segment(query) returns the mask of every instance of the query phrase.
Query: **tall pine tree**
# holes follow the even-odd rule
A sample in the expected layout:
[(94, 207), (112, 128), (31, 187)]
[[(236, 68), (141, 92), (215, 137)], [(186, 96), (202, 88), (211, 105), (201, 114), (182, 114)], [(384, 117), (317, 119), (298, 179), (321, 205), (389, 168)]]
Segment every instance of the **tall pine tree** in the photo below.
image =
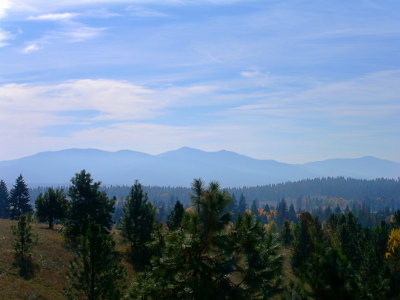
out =
[(113, 223), (111, 214), (115, 211), (115, 199), (109, 199), (106, 194), (106, 193), (99, 190), (101, 182), (93, 182), (91, 174), (83, 170), (79, 173), (75, 173), (75, 177), (71, 178), (72, 185), (69, 190), (69, 196), (71, 199), (71, 206), (69, 210), (66, 233), (70, 237), (76, 237), (85, 234), (88, 228), (90, 223), (95, 223), (106, 229), (110, 229)]
[(2, 179), (0, 182), (0, 218), (8, 218), (9, 212), (9, 193), (6, 184)]
[(9, 215), (10, 219), (15, 220), (21, 215), (27, 213), (32, 213), (32, 207), (29, 202), (30, 198), (28, 188), (24, 180), (22, 175), (20, 174), (10, 192), (9, 201), (10, 209), (10, 213)]
[(115, 254), (115, 243), (110, 235), (103, 234), (101, 226), (91, 223), (88, 228), (86, 233), (80, 240), (75, 258), (70, 263), (70, 269), (67, 275), (68, 283), (68, 288), (65, 292), (66, 299), (88, 299), (92, 300), (103, 299), (121, 299), (124, 293), (126, 272), (121, 265)]
[(170, 230), (174, 230), (178, 229), (181, 225), (185, 211), (184, 207), (183, 206), (180, 202), (179, 200), (178, 200), (175, 205), (174, 209), (173, 209), (168, 217), (167, 223), (168, 227)]
[(136, 180), (130, 191), (123, 209), (124, 213), (122, 218), (120, 227), (122, 236), (130, 245), (132, 252), (140, 256), (145, 255), (147, 247), (146, 244), (150, 240), (155, 220), (155, 209), (152, 203), (148, 202), (148, 196), (143, 190), (142, 185)]

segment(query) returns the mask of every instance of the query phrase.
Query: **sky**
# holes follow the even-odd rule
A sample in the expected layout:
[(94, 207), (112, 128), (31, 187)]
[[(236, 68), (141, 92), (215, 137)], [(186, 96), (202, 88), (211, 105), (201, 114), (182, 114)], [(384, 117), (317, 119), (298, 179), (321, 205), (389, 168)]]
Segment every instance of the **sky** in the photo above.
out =
[(352, 1), (202, 0), (0, 0), (0, 161), (16, 159), (42, 152), (73, 148), (93, 148), (111, 151), (128, 150), (157, 154), (187, 146), (207, 151), (229, 150), (259, 159), (271, 159), (288, 163), (303, 163), (334, 158), (354, 158), (371, 156), (400, 162), (400, 1)]

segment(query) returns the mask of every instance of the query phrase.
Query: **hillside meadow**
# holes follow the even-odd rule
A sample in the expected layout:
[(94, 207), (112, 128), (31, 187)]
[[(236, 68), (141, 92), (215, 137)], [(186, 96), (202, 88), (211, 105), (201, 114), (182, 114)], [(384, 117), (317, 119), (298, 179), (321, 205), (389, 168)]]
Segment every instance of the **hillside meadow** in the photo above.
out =
[[(0, 299), (64, 299), (62, 293), (67, 284), (66, 275), (68, 271), (70, 261), (74, 255), (74, 249), (66, 243), (63, 236), (60, 232), (61, 226), (56, 226), (55, 230), (49, 230), (47, 224), (32, 223), (32, 232), (38, 236), (38, 244), (33, 248), (32, 255), (32, 262), (29, 273), (25, 275), (20, 273), (20, 269), (15, 260), (13, 248), (13, 236), (10, 228), (18, 222), (5, 219), (0, 219), (0, 280), (1, 284), (0, 293)], [(127, 258), (126, 248), (120, 242), (120, 235), (116, 232), (112, 232), (117, 242), (117, 250), (122, 259), (122, 263), (128, 272), (128, 282), (132, 281), (133, 269)]]

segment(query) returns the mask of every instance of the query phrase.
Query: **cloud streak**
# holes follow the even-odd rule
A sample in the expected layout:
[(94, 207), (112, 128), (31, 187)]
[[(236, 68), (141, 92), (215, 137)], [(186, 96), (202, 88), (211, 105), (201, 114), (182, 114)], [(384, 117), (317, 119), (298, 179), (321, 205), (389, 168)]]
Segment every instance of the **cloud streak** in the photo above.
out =
[(73, 13), (57, 13), (53, 14), (48, 14), (36, 16), (30, 16), (29, 15), (28, 20), (39, 21), (58, 21), (69, 20), (77, 16), (79, 14)]
[(41, 49), (42, 49), (42, 48), (35, 44), (30, 44), (32, 45), (29, 45), (23, 49), (23, 53), (28, 54), (32, 52), (37, 51)]

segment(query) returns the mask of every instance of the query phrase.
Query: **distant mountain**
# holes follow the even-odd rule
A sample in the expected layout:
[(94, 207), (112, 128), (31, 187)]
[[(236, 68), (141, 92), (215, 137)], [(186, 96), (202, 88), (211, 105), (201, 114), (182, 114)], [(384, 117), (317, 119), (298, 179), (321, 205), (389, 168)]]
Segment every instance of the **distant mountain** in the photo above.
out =
[(19, 174), (22, 173), (29, 186), (68, 185), (73, 175), (83, 169), (91, 173), (94, 179), (108, 185), (133, 185), (135, 178), (145, 185), (174, 186), (189, 186), (194, 178), (201, 178), (205, 181), (216, 180), (220, 182), (223, 187), (253, 186), (299, 180), (309, 178), (342, 176), (362, 179), (387, 178), (398, 178), (400, 174), (400, 163), (369, 157), (354, 159), (333, 159), (320, 162), (314, 162), (300, 165), (283, 163), (272, 160), (259, 160), (228, 151), (208, 152), (186, 147), (171, 151), (158, 155), (153, 155), (127, 150), (112, 152), (93, 149), (73, 149), (51, 152), (45, 152), (19, 159), (0, 162), (0, 179), (5, 180), (7, 184), (13, 184)]

